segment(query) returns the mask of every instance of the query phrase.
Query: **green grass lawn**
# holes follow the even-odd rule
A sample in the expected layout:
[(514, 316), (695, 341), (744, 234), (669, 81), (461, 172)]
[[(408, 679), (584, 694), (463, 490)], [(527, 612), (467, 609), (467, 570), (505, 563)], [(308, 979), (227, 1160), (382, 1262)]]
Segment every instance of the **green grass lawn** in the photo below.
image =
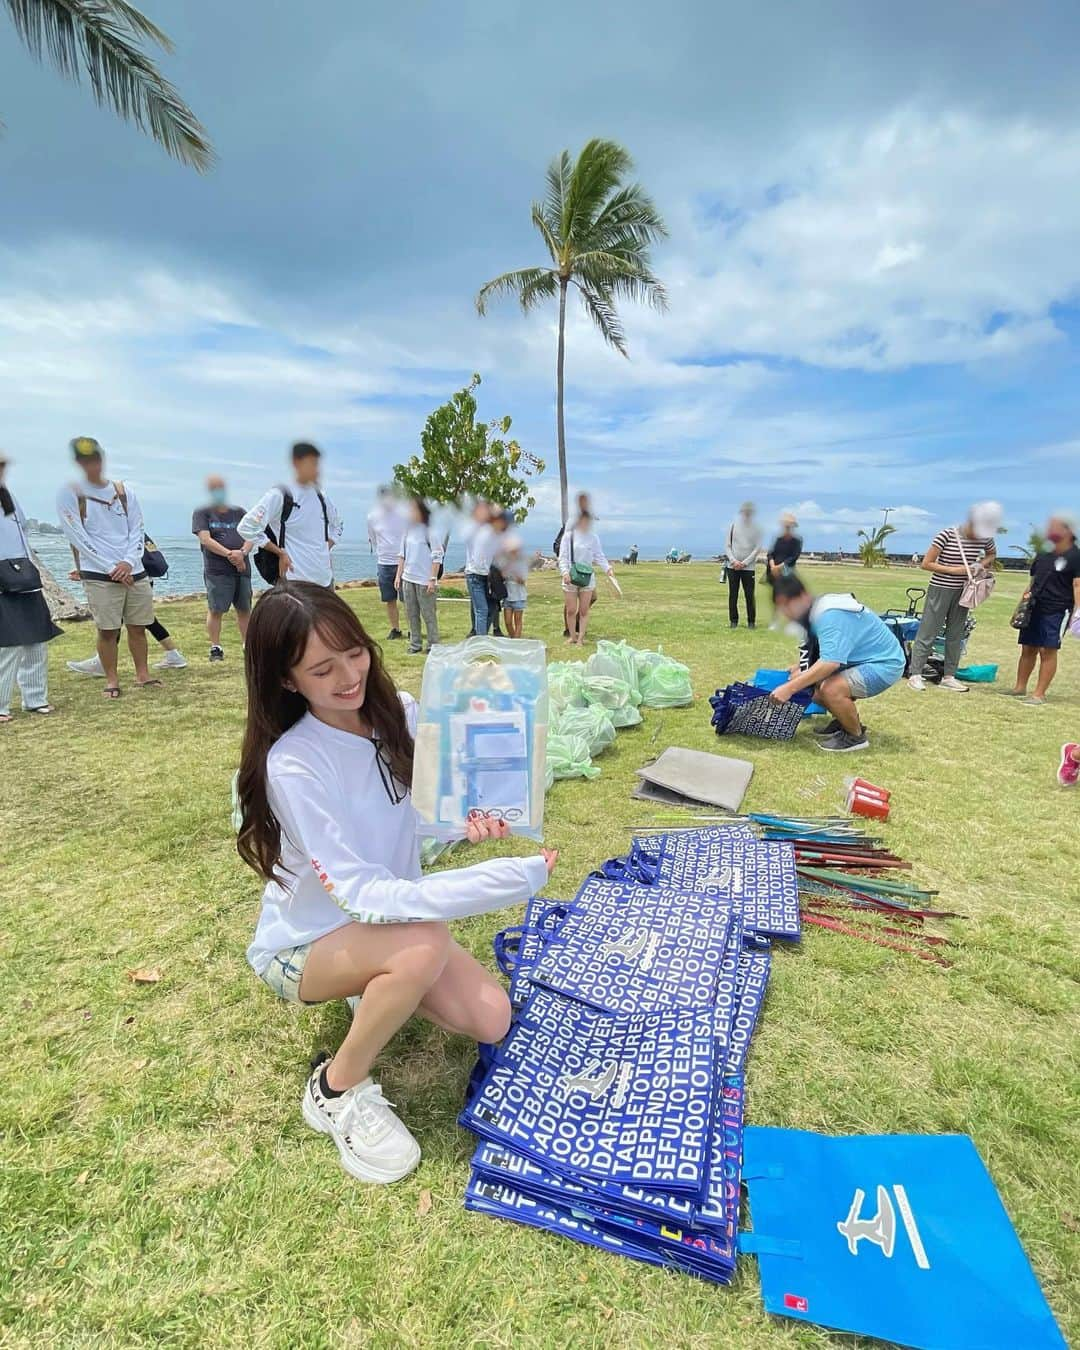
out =
[[(302, 1010), (276, 1002), (243, 961), (261, 888), (236, 858), (228, 808), (243, 716), (242, 668), (233, 631), (224, 667), (207, 664), (201, 605), (186, 602), (161, 608), (192, 664), (154, 692), (129, 688), (117, 704), (104, 703), (100, 683), (69, 676), (63, 659), (90, 654), (92, 630), (76, 624), (50, 648), (56, 716), (0, 728), (0, 952), (8, 984), (0, 1015), (5, 1052), (0, 1105), (0, 1345), (236, 1344), (266, 1346), (839, 1346), (853, 1341), (764, 1316), (753, 1259), (743, 1260), (735, 1287), (725, 1291), (462, 1210), (471, 1139), (455, 1125), (472, 1047), (421, 1023), (408, 1027), (386, 1052), (379, 1075), (426, 1155), (415, 1176), (391, 1188), (364, 1188), (342, 1173), (333, 1147), (303, 1126), (298, 1105), (310, 1055), (343, 1035), (344, 1004)], [(811, 929), (798, 949), (779, 949), (748, 1072), (748, 1121), (836, 1132), (970, 1132), (987, 1163), (1066, 1333), (1080, 1338), (1077, 1025), (1080, 798), (1054, 785), (1059, 744), (1080, 737), (1080, 643), (1070, 643), (1046, 708), (1022, 707), (1000, 696), (1017, 651), (1008, 620), (1022, 578), (1007, 573), (980, 614), (969, 657), (1001, 663), (1001, 681), (963, 695), (896, 688), (866, 708), (873, 746), (865, 757), (822, 755), (805, 728), (790, 745), (739, 741), (723, 748), (756, 761), (747, 808), (819, 815), (839, 808), (842, 779), (856, 768), (894, 791), (887, 840), (964, 920), (948, 924), (956, 963), (950, 971), (840, 935)], [(694, 706), (649, 714), (602, 758), (600, 779), (557, 783), (547, 802), (547, 841), (563, 852), (550, 894), (570, 896), (593, 865), (627, 848), (631, 828), (650, 820), (650, 809), (629, 799), (634, 770), (668, 744), (715, 748), (706, 697), (720, 684), (792, 660), (791, 640), (770, 632), (729, 631), (715, 566), (623, 568), (624, 601), (603, 590), (592, 634), (663, 648), (692, 667)], [(851, 587), (876, 609), (901, 602), (911, 571), (807, 568), (818, 590)], [(562, 660), (561, 601), (551, 575), (534, 582), (525, 626)], [(484, 959), (510, 912), (462, 923), (458, 935)], [(403, 687), (419, 692), (421, 663), (388, 643), (390, 668)], [(386, 629), (375, 591), (346, 593), (378, 635)], [(442, 607), (445, 636), (465, 634), (465, 605)], [(156, 966), (161, 982), (137, 986), (127, 972)]]

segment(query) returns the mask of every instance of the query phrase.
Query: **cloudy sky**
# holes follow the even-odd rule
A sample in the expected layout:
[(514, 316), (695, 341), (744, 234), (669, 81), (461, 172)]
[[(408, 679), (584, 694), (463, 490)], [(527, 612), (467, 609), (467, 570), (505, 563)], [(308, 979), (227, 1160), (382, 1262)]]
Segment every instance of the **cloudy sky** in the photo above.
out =
[(220, 163), (201, 179), (30, 59), (0, 16), (0, 444), (18, 461), (12, 483), (31, 514), (50, 516), (72, 434), (96, 434), (140, 492), (158, 533), (185, 530), (207, 470), (224, 470), (242, 503), (281, 477), (288, 443), (312, 437), (327, 450), (327, 481), (357, 539), (375, 484), (416, 447), (425, 414), (479, 370), (484, 415), (511, 414), (521, 442), (549, 460), (534, 531), (545, 539), (557, 512), (553, 405), (554, 313), (521, 314), (507, 302), (480, 320), (472, 304), (478, 286), (499, 271), (543, 261), (528, 213), (552, 154), (600, 135), (624, 142), (671, 228), (655, 263), (671, 294), (667, 314), (627, 310), (630, 361), (608, 351), (576, 312), (568, 334), (568, 445), (572, 484), (593, 490), (608, 543), (718, 550), (727, 518), (747, 495), (769, 516), (794, 506), (809, 545), (854, 547), (856, 530), (894, 506), (898, 548), (915, 547), (977, 497), (999, 496), (1017, 540), (1054, 505), (1080, 503), (1080, 85), (1075, 78), (1080, 12), (1075, 3), (818, 0), (748, 6), (712, 1), (520, 4), (518, 0), (304, 5), (277, 0), (145, 0), (179, 49), (164, 65), (209, 129)]

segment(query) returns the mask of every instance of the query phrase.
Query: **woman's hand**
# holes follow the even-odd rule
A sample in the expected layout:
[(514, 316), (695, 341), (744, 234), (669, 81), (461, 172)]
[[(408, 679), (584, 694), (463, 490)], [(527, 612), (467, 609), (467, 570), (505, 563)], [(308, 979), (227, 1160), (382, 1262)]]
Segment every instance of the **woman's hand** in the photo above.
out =
[(436, 583), (434, 579), (430, 579), (427, 584), (427, 593), (434, 595), (436, 592)]
[(559, 856), (559, 851), (550, 849), (542, 848), (541, 855), (544, 859), (547, 869), (549, 878), (553, 873), (558, 862)]
[(770, 701), (776, 704), (780, 705), (788, 703), (795, 692), (792, 688), (790, 682), (779, 686), (770, 693)]
[(472, 843), (479, 843), (489, 839), (501, 839), (507, 837), (510, 833), (510, 828), (507, 822), (500, 818), (489, 817), (478, 811), (474, 811), (469, 814), (466, 823), (466, 839)]

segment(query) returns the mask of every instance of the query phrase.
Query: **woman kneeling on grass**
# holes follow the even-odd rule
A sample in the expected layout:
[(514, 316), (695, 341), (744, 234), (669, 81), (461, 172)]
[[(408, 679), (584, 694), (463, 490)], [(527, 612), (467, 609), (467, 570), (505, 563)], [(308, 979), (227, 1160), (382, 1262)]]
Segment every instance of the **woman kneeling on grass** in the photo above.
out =
[[(451, 939), (446, 920), (500, 909), (524, 901), (546, 883), (558, 854), (499, 860), (421, 877), (415, 813), (410, 798), (417, 704), (395, 688), (373, 643), (348, 605), (330, 590), (304, 582), (283, 582), (265, 594), (254, 608), (246, 643), (248, 714), (238, 787), (242, 821), (238, 841), (240, 856), (266, 880), (258, 926), (247, 957), (255, 972), (282, 998), (308, 1004), (361, 995), (349, 1031), (333, 1059), (312, 1072), (303, 1095), (302, 1115), (311, 1128), (332, 1136), (346, 1171), (364, 1181), (391, 1182), (410, 1173), (420, 1160), (418, 1145), (370, 1077), (374, 1059), (413, 1014), (481, 1042), (499, 1041), (509, 1028), (510, 1008), (506, 994), (488, 970)], [(487, 822), (470, 827), (471, 840), (505, 835), (506, 824)]]

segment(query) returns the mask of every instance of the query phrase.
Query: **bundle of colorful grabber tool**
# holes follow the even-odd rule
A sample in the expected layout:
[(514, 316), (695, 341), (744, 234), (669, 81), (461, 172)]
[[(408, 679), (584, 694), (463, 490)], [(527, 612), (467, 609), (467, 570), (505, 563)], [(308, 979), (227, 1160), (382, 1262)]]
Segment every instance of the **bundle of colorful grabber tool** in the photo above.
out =
[(788, 841), (763, 841), (745, 824), (639, 839), (628, 857), (605, 864), (568, 904), (531, 901), (522, 925), (498, 935), (495, 955), (510, 978), (515, 1019), (507, 1039), (478, 1063), (461, 1122), (480, 1137), (466, 1194), (467, 1208), (548, 1230), (652, 1264), (668, 1266), (726, 1284), (734, 1271), (740, 1190), (744, 1062), (768, 977), (772, 938), (799, 939), (799, 903), (794, 846)]

